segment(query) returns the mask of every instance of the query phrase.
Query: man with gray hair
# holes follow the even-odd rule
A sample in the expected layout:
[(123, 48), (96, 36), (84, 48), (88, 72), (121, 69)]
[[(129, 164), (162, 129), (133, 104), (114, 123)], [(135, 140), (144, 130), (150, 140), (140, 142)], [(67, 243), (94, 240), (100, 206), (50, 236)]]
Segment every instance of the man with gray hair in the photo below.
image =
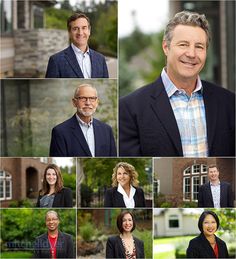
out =
[(50, 156), (69, 157), (114, 157), (117, 155), (114, 137), (110, 126), (94, 118), (93, 117), (99, 102), (98, 96), (96, 88), (89, 84), (82, 84), (77, 87), (75, 91), (74, 96), (72, 99), (73, 105), (77, 110), (73, 117), (60, 124), (53, 128), (50, 147)]
[(119, 140), (120, 156), (169, 156), (174, 157), (178, 156), (193, 157), (222, 156), (235, 156), (235, 95), (222, 87), (217, 86), (211, 83), (201, 80), (199, 74), (203, 68), (206, 60), (208, 47), (210, 40), (210, 31), (208, 22), (205, 16), (197, 13), (183, 11), (175, 15), (169, 22), (165, 31), (162, 45), (164, 53), (166, 57), (166, 67), (163, 68), (161, 75), (155, 82), (139, 89), (120, 100), (119, 121)]

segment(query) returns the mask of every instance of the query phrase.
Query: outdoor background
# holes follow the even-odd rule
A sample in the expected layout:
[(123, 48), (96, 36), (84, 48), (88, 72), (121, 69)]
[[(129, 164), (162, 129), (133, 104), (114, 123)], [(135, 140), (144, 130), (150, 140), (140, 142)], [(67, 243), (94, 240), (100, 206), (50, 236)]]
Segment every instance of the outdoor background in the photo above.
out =
[[(154, 236), (153, 247), (154, 259), (165, 259), (186, 258), (186, 250), (188, 246), (190, 240), (200, 234), (198, 227), (198, 220), (200, 215), (203, 211), (203, 209), (192, 209), (190, 208), (186, 209), (172, 208), (167, 209), (153, 209), (154, 218), (153, 221), (153, 230)], [(226, 242), (226, 243), (230, 258), (235, 258), (236, 245), (236, 241), (235, 239), (236, 235), (235, 228), (236, 218), (235, 214), (236, 210), (234, 209), (226, 209), (222, 208), (220, 209), (210, 209), (218, 215), (220, 223), (220, 227), (216, 233), (217, 236)]]
[[(45, 225), (45, 215), (48, 209), (20, 209), (20, 214), (18, 209), (1, 209), (1, 224), (0, 222), (1, 230), (1, 258), (32, 258), (34, 251), (34, 243), (36, 237), (43, 234), (47, 232), (47, 229)], [(55, 209), (59, 216), (60, 220), (59, 230), (67, 233), (72, 235), (74, 243), (74, 253), (76, 246), (76, 210), (72, 209)]]
[(0, 76), (2, 78), (44, 78), (49, 57), (54, 54), (68, 47), (69, 43), (67, 27), (67, 19), (76, 12), (83, 12), (91, 19), (91, 34), (89, 42), (89, 46), (93, 49), (105, 55), (110, 78), (117, 78), (117, 1), (109, 0), (89, 0), (83, 1), (69, 0), (43, 0), (39, 1), (31, 0), (14, 1), (4, 0), (0, 0), (1, 10), (1, 39)]
[[(80, 259), (87, 257), (100, 259), (105, 258), (105, 254), (106, 244), (108, 237), (114, 235), (119, 235), (119, 232), (116, 226), (116, 219), (118, 215), (122, 210), (120, 209), (91, 209), (87, 210), (85, 209), (83, 210), (78, 210), (77, 214), (78, 216), (77, 225), (78, 229), (77, 244), (77, 254)], [(134, 236), (140, 239), (144, 242), (145, 258), (150, 259), (152, 258), (152, 209), (135, 209), (131, 210), (134, 216), (136, 223), (136, 228), (133, 232)]]
[(107, 188), (112, 188), (112, 179), (113, 169), (118, 162), (127, 162), (135, 167), (138, 174), (139, 185), (143, 190), (145, 194), (146, 206), (150, 208), (152, 207), (152, 158), (91, 158), (77, 158), (77, 184), (78, 198), (77, 196), (78, 207), (104, 207), (104, 194)]
[(2, 80), (1, 83), (1, 133), (1, 156), (31, 156), (35, 157), (40, 156), (48, 157), (51, 137), (51, 131), (54, 126), (72, 117), (76, 111), (72, 103), (74, 92), (77, 86), (84, 83), (91, 84), (97, 89), (100, 102), (94, 117), (108, 124), (112, 127), (115, 139), (117, 135), (117, 88), (116, 84), (117, 80), (113, 79), (62, 79), (58, 80), (50, 79), (39, 80), (41, 79), (15, 80)]
[(173, 17), (176, 13), (184, 10), (195, 11), (206, 15), (212, 30), (212, 39), (208, 51), (206, 64), (201, 74), (201, 78), (220, 85), (234, 92), (235, 90), (235, 37), (235, 30), (231, 29), (235, 27), (235, 1), (228, 0), (212, 1), (172, 0), (164, 0), (160, 1), (152, 0), (148, 0), (145, 3), (141, 0), (120, 0), (118, 6), (118, 15), (119, 57), (119, 92), (120, 96), (124, 96), (138, 88), (152, 82), (158, 78), (165, 64), (165, 59), (162, 48), (162, 40), (165, 27), (169, 19)]

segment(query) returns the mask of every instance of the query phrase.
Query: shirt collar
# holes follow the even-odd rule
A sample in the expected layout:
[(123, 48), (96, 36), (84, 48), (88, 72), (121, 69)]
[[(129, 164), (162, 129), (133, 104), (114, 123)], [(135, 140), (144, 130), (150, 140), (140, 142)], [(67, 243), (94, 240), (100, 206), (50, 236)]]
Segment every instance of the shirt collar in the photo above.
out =
[(93, 122), (93, 118), (90, 119), (92, 120), (88, 123), (87, 123), (80, 119), (80, 118), (76, 112), (76, 117), (78, 122), (79, 122), (80, 125), (89, 127), (92, 126)]
[(130, 186), (130, 194), (129, 198), (127, 194), (121, 185), (120, 184), (119, 182), (117, 190), (119, 192), (128, 199), (132, 199), (135, 193), (136, 189), (131, 185)]
[[(162, 81), (164, 85), (166, 91), (169, 98), (176, 93), (176, 92), (181, 91), (185, 93), (187, 93), (182, 89), (178, 89), (171, 80), (167, 74), (165, 70), (165, 68), (163, 68), (161, 75)], [(195, 89), (194, 89), (193, 93), (198, 92), (202, 93), (203, 88), (202, 87), (202, 83), (199, 76), (198, 76), (197, 80), (197, 84)]]
[(220, 185), (220, 181), (219, 180), (218, 184), (213, 184), (210, 180), (210, 186), (219, 186)]
[(75, 53), (76, 52), (78, 54), (83, 55), (84, 54), (88, 54), (88, 56), (90, 52), (89, 47), (90, 46), (87, 46), (87, 50), (84, 52), (73, 44), (72, 42), (71, 45), (71, 46)]

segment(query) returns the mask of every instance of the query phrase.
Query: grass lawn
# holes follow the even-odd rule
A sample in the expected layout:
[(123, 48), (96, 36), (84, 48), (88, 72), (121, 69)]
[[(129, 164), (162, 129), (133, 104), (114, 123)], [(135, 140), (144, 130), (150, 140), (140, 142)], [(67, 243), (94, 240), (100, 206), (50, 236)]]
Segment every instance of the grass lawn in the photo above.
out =
[(31, 258), (33, 257), (33, 253), (31, 252), (24, 252), (20, 251), (18, 252), (3, 252), (1, 253), (1, 257), (2, 259), (7, 258), (25, 258), (23, 259)]
[(158, 253), (154, 254), (154, 259), (167, 259), (165, 258), (171, 259), (175, 259), (175, 254), (174, 250), (170, 251), (161, 253)]
[(154, 243), (153, 243), (154, 245), (163, 244), (174, 244), (182, 242), (187, 242), (191, 239), (197, 236), (176, 236), (174, 237), (170, 237), (162, 238), (154, 239)]

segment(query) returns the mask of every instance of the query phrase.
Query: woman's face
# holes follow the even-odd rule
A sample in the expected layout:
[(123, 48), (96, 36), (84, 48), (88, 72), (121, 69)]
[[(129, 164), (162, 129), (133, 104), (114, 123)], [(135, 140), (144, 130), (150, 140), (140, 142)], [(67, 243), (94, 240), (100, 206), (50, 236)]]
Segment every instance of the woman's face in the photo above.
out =
[(203, 234), (206, 236), (210, 236), (214, 234), (217, 230), (217, 223), (214, 217), (210, 214), (208, 214), (203, 221)]
[(122, 223), (123, 232), (131, 232), (131, 231), (133, 227), (133, 221), (132, 216), (128, 213), (126, 214), (125, 214), (123, 218)]
[(117, 181), (120, 185), (121, 183), (122, 188), (123, 186), (127, 186), (130, 185), (130, 177), (128, 171), (127, 173), (123, 167), (119, 167), (117, 171)]
[(57, 175), (54, 169), (50, 168), (49, 168), (46, 173), (46, 179), (47, 183), (51, 186), (54, 186), (56, 183), (57, 179)]

